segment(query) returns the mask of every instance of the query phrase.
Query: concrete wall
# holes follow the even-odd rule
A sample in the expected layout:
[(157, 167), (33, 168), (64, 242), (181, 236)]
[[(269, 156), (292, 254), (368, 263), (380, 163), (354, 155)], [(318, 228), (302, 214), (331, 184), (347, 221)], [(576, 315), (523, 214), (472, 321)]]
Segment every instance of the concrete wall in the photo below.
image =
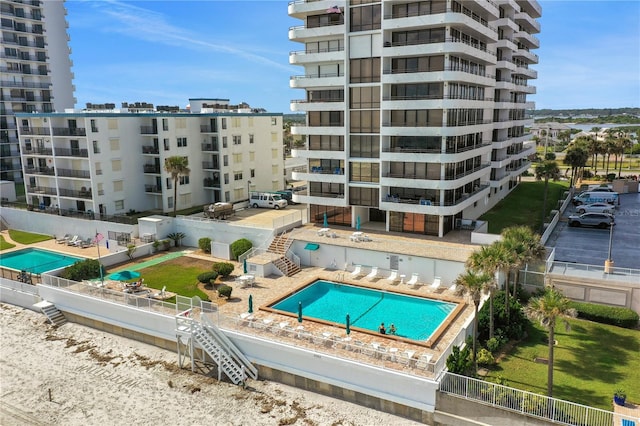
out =
[(547, 278), (552, 285), (561, 290), (566, 297), (577, 301), (595, 303), (628, 308), (640, 314), (640, 285), (621, 281), (607, 281), (585, 278), (587, 277), (572, 277), (564, 275), (557, 275), (549, 274)]

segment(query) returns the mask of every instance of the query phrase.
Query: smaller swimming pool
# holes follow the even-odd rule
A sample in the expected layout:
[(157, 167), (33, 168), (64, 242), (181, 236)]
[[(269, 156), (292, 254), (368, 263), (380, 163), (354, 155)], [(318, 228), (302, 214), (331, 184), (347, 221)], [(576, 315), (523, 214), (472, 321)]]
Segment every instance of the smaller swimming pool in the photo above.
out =
[(299, 301), (302, 303), (304, 317), (318, 319), (344, 325), (346, 321), (346, 314), (350, 315), (350, 325), (378, 333), (378, 328), (383, 321), (388, 328), (393, 322), (397, 330), (397, 336), (418, 341), (423, 341), (431, 338), (433, 334), (456, 308), (458, 304), (449, 302), (377, 290), (322, 280), (318, 280), (269, 307), (273, 309), (297, 314)]
[(28, 248), (0, 255), (0, 266), (14, 269), (20, 271), (24, 270), (34, 274), (40, 274), (44, 272), (69, 266), (83, 259), (78, 257), (71, 256), (35, 248)]

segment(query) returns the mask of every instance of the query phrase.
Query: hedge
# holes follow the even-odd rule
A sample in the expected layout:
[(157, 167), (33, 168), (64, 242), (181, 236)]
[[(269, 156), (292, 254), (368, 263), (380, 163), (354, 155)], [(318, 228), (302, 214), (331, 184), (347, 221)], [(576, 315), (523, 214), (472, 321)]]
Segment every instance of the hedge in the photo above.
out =
[(579, 318), (601, 323), (613, 325), (626, 328), (634, 328), (638, 325), (639, 315), (634, 311), (630, 309), (589, 303), (577, 302), (571, 302), (572, 308), (576, 309)]

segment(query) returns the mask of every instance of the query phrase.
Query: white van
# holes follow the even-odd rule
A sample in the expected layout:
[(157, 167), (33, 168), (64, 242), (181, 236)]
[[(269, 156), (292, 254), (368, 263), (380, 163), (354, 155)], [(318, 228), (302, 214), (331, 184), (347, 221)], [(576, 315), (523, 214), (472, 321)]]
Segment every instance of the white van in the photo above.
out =
[(600, 203), (619, 204), (619, 194), (615, 192), (585, 191), (573, 197), (572, 202), (576, 206), (584, 204)]
[(271, 208), (278, 209), (285, 208), (288, 204), (286, 200), (282, 198), (279, 194), (274, 193), (262, 192), (252, 192), (250, 197), (250, 201), (249, 205), (254, 208)]

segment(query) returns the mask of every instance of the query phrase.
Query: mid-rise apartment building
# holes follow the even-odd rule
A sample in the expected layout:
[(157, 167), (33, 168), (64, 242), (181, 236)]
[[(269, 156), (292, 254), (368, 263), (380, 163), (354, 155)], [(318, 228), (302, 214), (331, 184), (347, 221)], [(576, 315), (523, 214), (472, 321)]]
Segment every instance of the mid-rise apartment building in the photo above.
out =
[(0, 63), (0, 180), (22, 181), (22, 171), (15, 114), (24, 113), (60, 111), (75, 106), (74, 90), (67, 30), (66, 11), (63, 0), (0, 0), (1, 47)]
[(310, 222), (321, 222), (326, 216), (329, 223), (350, 226), (360, 222), (382, 222), (386, 230), (443, 236), (464, 219), (475, 219), (509, 193), (529, 166), (527, 157), (535, 151), (524, 143), (532, 137), (525, 129), (534, 122), (525, 115), (534, 106), (526, 98), (536, 90), (529, 82), (538, 76), (530, 67), (539, 61), (532, 51), (540, 45), (534, 34), (540, 31), (541, 8), (535, 0), (467, 0), (406, 1), (387, 0), (298, 1), (289, 3), (289, 16), (302, 20), (302, 25), (289, 28), (289, 39), (303, 44), (302, 50), (290, 53), (290, 63), (301, 66), (304, 72), (291, 78), (290, 87), (304, 90), (303, 99), (292, 101), (291, 110), (306, 113), (306, 125), (292, 127), (292, 133), (306, 136), (306, 148), (292, 151), (294, 156), (307, 159), (307, 171), (294, 173), (294, 178), (308, 181), (307, 192), (295, 196), (293, 200), (309, 204)]
[[(180, 110), (176, 107), (154, 107), (147, 103), (124, 104), (118, 109), (114, 104), (88, 105), (86, 110), (70, 110), (60, 113), (45, 113), (17, 114), (18, 128), (27, 202), (35, 208), (85, 212), (92, 217), (126, 214), (131, 211), (147, 211), (172, 212), (175, 202), (180, 209), (221, 201), (234, 203), (247, 200), (250, 190), (280, 190), (284, 188), (284, 168), (282, 134), (282, 114), (255, 112), (246, 104), (231, 106), (228, 99), (202, 99), (190, 99), (189, 110)], [(190, 173), (179, 177), (176, 201), (174, 197), (174, 181), (164, 167), (166, 159), (175, 156), (186, 156)]]

